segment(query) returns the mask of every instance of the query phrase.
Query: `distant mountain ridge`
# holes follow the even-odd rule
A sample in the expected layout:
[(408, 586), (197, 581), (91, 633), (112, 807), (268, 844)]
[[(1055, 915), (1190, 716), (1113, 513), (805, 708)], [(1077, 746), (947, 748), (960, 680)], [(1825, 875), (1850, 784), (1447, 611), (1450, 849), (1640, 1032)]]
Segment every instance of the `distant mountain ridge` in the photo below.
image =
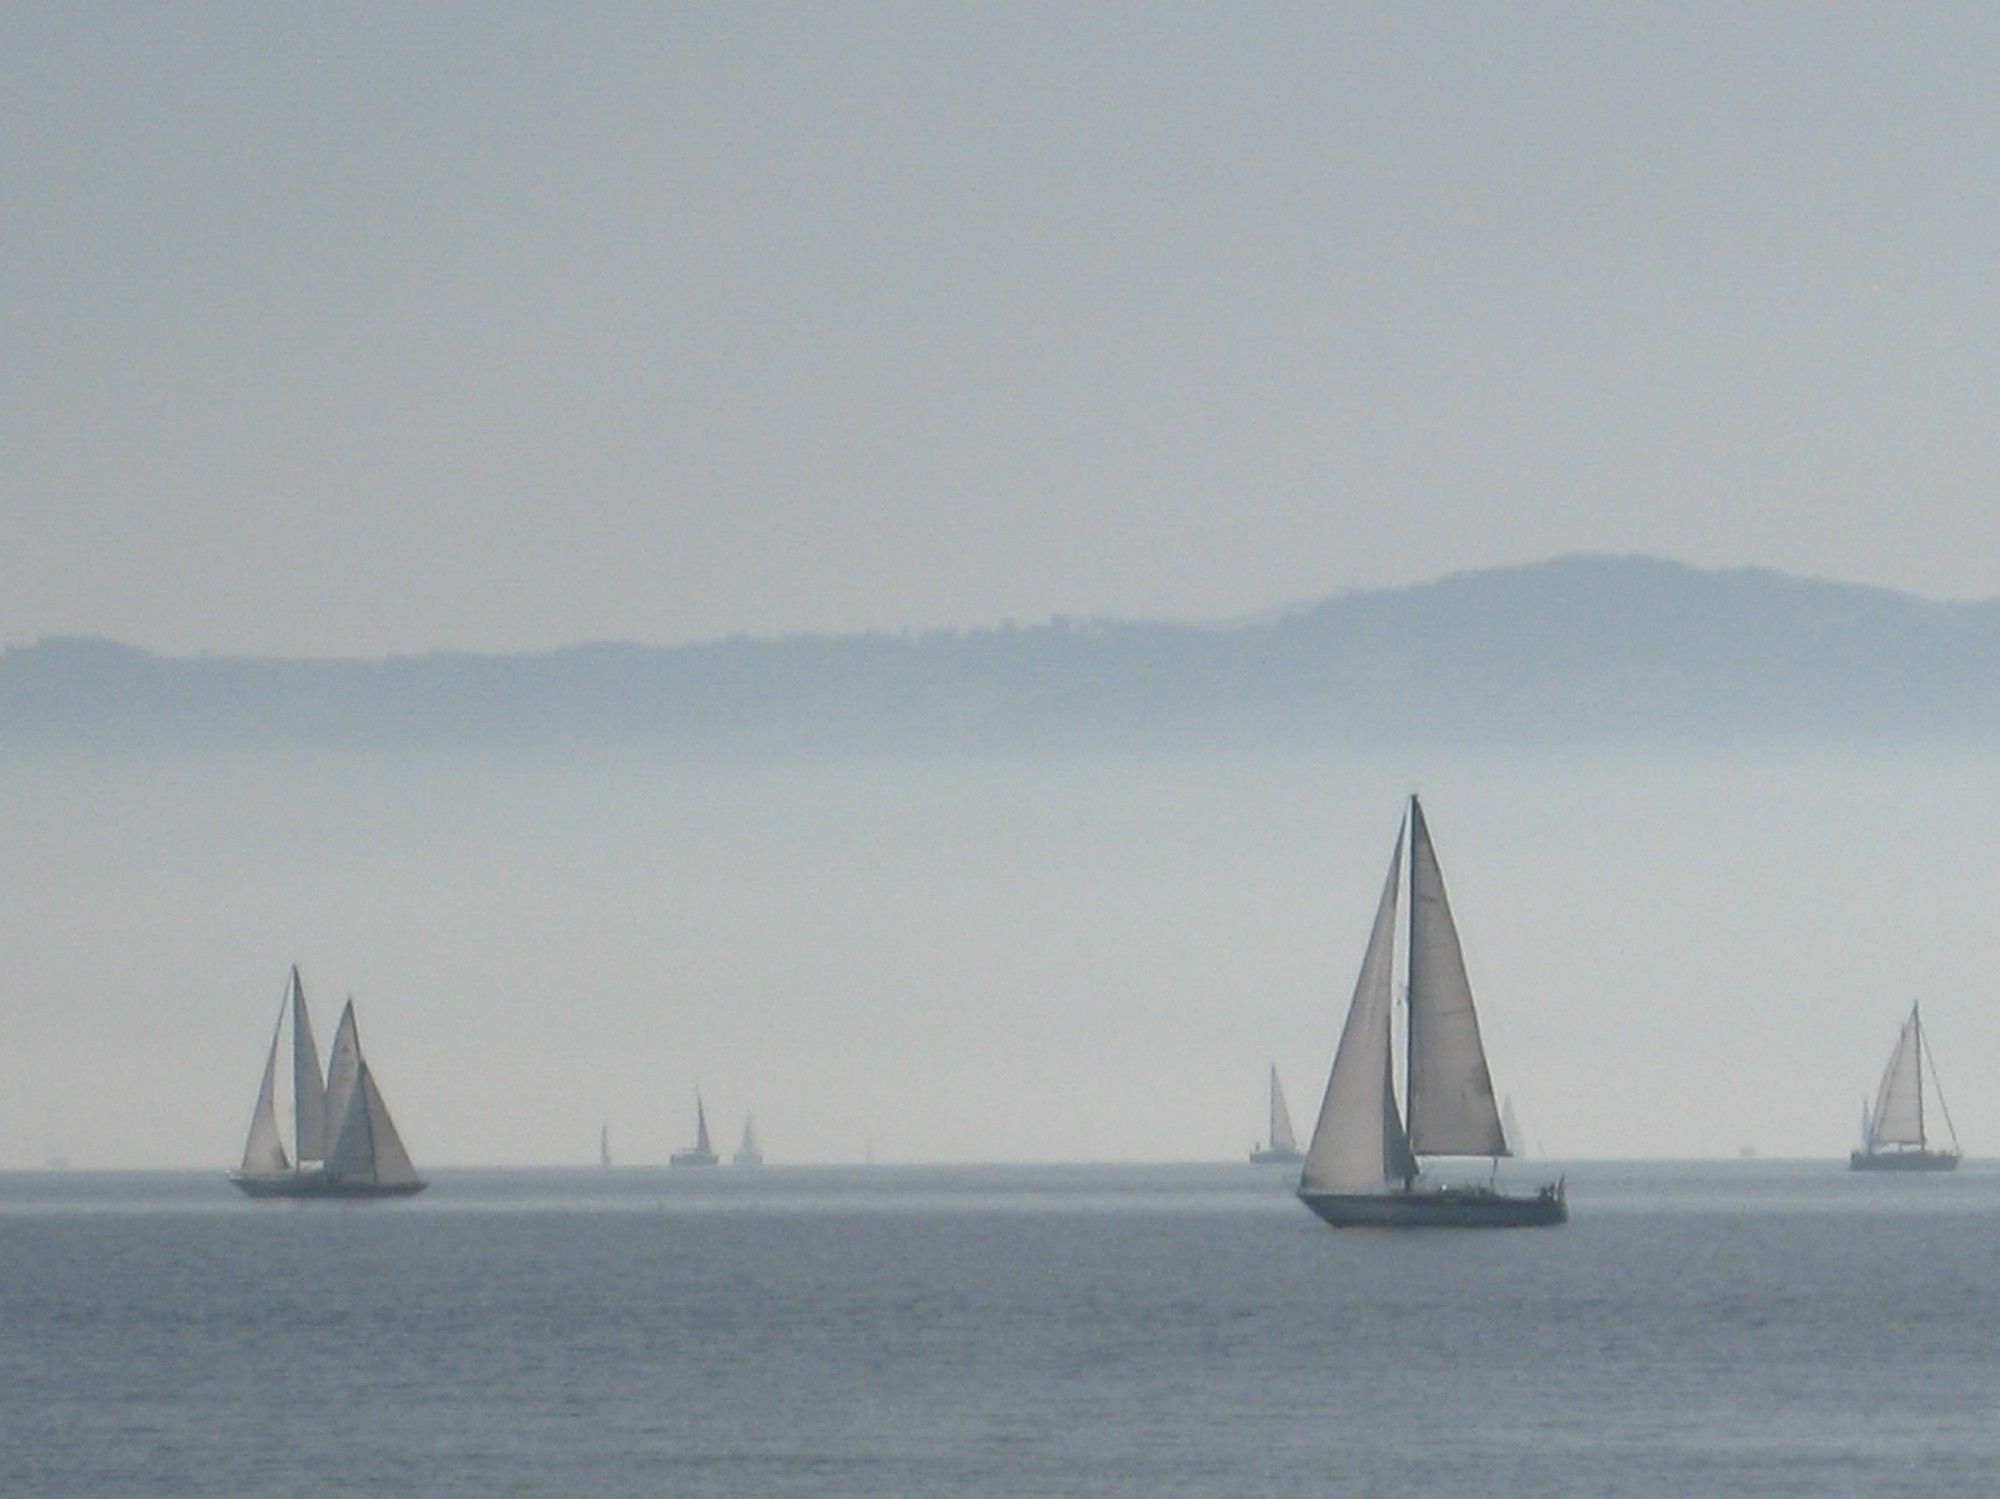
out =
[(93, 638), (57, 638), (0, 652), (0, 737), (108, 746), (246, 740), (362, 745), (656, 742), (693, 749), (970, 748), (1128, 742), (1422, 744), (1976, 740), (2000, 730), (2000, 601), (1947, 602), (1758, 569), (1709, 570), (1643, 557), (1574, 556), (1536, 564), (1457, 574), (1423, 585), (1348, 593), (1255, 620), (1208, 624), (1089, 621), (960, 631), (725, 640), (680, 646), (600, 644), (513, 655), (432, 654), (340, 661), (224, 657), (168, 658)]

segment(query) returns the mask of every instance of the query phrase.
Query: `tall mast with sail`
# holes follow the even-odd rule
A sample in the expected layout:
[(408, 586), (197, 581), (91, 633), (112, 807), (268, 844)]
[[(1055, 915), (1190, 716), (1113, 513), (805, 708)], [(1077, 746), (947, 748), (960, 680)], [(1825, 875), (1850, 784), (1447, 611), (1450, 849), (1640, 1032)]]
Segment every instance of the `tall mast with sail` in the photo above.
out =
[(732, 1167), (755, 1167), (764, 1165), (764, 1157), (753, 1114), (747, 1114), (740, 1142), (731, 1159)]
[(1274, 1064), (1269, 1071), (1269, 1118), (1267, 1142), (1251, 1151), (1250, 1160), (1257, 1164), (1281, 1164), (1301, 1162), (1304, 1156), (1299, 1149), (1277, 1070)]
[[(1405, 832), (1398, 837), (1301, 1178), (1299, 1197), (1320, 1217), (1332, 1225), (1505, 1227), (1554, 1225), (1568, 1220), (1561, 1181), (1520, 1196), (1500, 1191), (1497, 1184), (1498, 1160), (1510, 1152), (1501, 1124), (1458, 935), (1422, 808), (1414, 796), (1409, 803), (1410, 908), (1406, 1109), (1399, 1109), (1395, 1093), (1392, 1001), (1397, 911)], [(1484, 1156), (1494, 1161), (1490, 1182), (1472, 1186), (1435, 1183), (1421, 1169), (1419, 1157)]]
[(675, 1152), (669, 1158), (670, 1166), (716, 1166), (720, 1160), (713, 1149), (705, 1114), (705, 1106), (699, 1089), (697, 1089), (697, 1137), (694, 1145)]
[[(230, 1179), (244, 1194), (258, 1198), (361, 1198), (410, 1195), (427, 1185), (417, 1174), (360, 1049), (351, 999), (336, 1034), (326, 1079), (322, 1079), (299, 971), (294, 965), (273, 1033), (242, 1164)], [(280, 1039), (288, 1019), (292, 1027), (294, 1160), (286, 1157), (278, 1123), (275, 1096)]]
[[(1914, 1003), (1893, 1049), (1872, 1107), (1864, 1116), (1863, 1144), (1850, 1155), (1850, 1169), (1861, 1171), (1938, 1171), (1955, 1169), (1960, 1158), (1958, 1141), (1936, 1079), (1935, 1063), (1922, 1024), (1918, 1006)], [(1927, 1122), (1924, 1077), (1928, 1062), (1939, 1109), (1952, 1142), (1949, 1149), (1933, 1146)]]

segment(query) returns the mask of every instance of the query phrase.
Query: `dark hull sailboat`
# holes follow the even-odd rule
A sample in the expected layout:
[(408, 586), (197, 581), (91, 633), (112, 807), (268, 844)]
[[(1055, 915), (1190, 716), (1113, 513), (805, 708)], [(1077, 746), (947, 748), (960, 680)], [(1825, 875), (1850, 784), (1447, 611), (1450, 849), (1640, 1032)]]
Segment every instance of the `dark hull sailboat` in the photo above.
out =
[[(298, 972), (294, 967), (273, 1036), (241, 1166), (228, 1178), (237, 1189), (252, 1199), (332, 1200), (347, 1201), (404, 1197), (422, 1191), (427, 1183), (417, 1175), (361, 1050), (351, 1000), (342, 1015), (323, 1079)], [(279, 1132), (275, 1100), (279, 1040), (288, 1014), (293, 1028), (294, 1157), (288, 1156)]]
[(1957, 1168), (1960, 1158), (1956, 1153), (1919, 1150), (1870, 1152), (1858, 1150), (1850, 1154), (1850, 1170), (1866, 1172), (1933, 1172), (1950, 1171)]
[[(1404, 834), (1399, 835), (1297, 1192), (1303, 1204), (1330, 1226), (1392, 1228), (1502, 1228), (1558, 1226), (1569, 1219), (1563, 1180), (1540, 1185), (1526, 1193), (1502, 1190), (1498, 1181), (1498, 1159), (1511, 1153), (1497, 1107), (1459, 941), (1421, 806), (1413, 796), (1409, 805), (1410, 889), (1408, 1000), (1407, 1108), (1399, 1107), (1395, 1091), (1392, 993)], [(1428, 1180), (1420, 1163), (1424, 1157), (1483, 1157), (1494, 1160), (1493, 1182), (1465, 1185)]]
[(1300, 1192), (1301, 1201), (1323, 1221), (1335, 1227), (1435, 1228), (1515, 1228), (1556, 1226), (1568, 1222), (1567, 1202), (1560, 1185), (1543, 1187), (1531, 1196), (1504, 1194), (1487, 1187), (1447, 1187), (1422, 1191), (1348, 1194)]
[[(1913, 1004), (1883, 1077), (1875, 1103), (1864, 1112), (1862, 1147), (1850, 1154), (1850, 1170), (1863, 1172), (1922, 1173), (1955, 1170), (1959, 1161), (1958, 1143), (1936, 1074), (1935, 1066), (1917, 1006)], [(1924, 1082), (1926, 1063), (1953, 1148), (1949, 1150), (1932, 1148)]]
[(369, 1200), (411, 1196), (426, 1189), (428, 1182), (423, 1180), (383, 1183), (330, 1177), (316, 1170), (297, 1172), (285, 1178), (261, 1178), (232, 1174), (229, 1180), (246, 1196), (259, 1199), (272, 1198), (303, 1200)]

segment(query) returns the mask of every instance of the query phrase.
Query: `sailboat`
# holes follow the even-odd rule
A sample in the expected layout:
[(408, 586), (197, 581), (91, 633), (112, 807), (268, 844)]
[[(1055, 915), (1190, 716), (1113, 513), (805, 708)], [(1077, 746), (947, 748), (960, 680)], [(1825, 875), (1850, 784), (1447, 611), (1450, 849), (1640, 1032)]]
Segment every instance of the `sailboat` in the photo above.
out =
[(693, 1146), (674, 1152), (670, 1157), (670, 1166), (716, 1166), (719, 1162), (719, 1158), (713, 1149), (705, 1115), (705, 1110), (699, 1089), (697, 1092), (697, 1139)]
[(736, 1167), (757, 1167), (764, 1165), (764, 1157), (754, 1120), (754, 1114), (747, 1114), (740, 1143), (732, 1157), (731, 1164)]
[[(1410, 904), (1406, 1109), (1399, 1109), (1394, 1083), (1392, 984), (1405, 831), (1401, 828), (1298, 1188), (1302, 1202), (1329, 1225), (1400, 1227), (1521, 1227), (1562, 1225), (1569, 1216), (1561, 1179), (1527, 1194), (1506, 1193), (1498, 1187), (1498, 1159), (1508, 1154), (1458, 936), (1422, 808), (1414, 795), (1409, 802)], [(1461, 1185), (1428, 1180), (1419, 1164), (1422, 1157), (1491, 1157), (1494, 1165), (1487, 1184)]]
[(600, 1136), (600, 1168), (607, 1170), (611, 1169), (613, 1164), (611, 1149), (609, 1140), (608, 1121), (601, 1125)]
[(1274, 1064), (1269, 1071), (1269, 1130), (1268, 1143), (1252, 1150), (1249, 1159), (1256, 1164), (1288, 1164), (1302, 1161), (1304, 1157), (1299, 1150), (1277, 1071)]
[[(1918, 1007), (1913, 1004), (1884, 1074), (1873, 1108), (1864, 1107), (1862, 1147), (1850, 1154), (1850, 1169), (1858, 1171), (1943, 1171), (1955, 1169), (1961, 1159), (1958, 1142), (1937, 1078), (1934, 1058), (1922, 1028)], [(1931, 1079), (1952, 1145), (1949, 1150), (1931, 1148), (1927, 1128), (1923, 1074), (1925, 1060), (1929, 1060)]]
[[(252, 1198), (361, 1199), (412, 1195), (428, 1184), (417, 1175), (362, 1052), (351, 997), (339, 1021), (325, 1076), (321, 1077), (317, 1051), (298, 968), (293, 965), (273, 1035), (241, 1164), (229, 1180)], [(277, 1119), (276, 1087), (280, 1042), (288, 1017), (292, 1032), (294, 1157), (286, 1154)]]

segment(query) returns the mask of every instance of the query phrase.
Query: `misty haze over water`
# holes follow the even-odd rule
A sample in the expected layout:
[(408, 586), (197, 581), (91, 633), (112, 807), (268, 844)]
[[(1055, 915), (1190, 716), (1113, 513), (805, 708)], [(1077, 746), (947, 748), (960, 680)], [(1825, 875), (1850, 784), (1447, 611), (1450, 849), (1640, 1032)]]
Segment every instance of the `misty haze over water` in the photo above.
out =
[[(1244, 734), (1221, 744), (1135, 736), (1122, 743), (791, 748), (481, 739), (341, 748), (255, 734), (25, 736), (0, 765), (6, 876), (18, 895), (5, 953), (23, 1002), (0, 1021), (0, 1162), (219, 1166), (233, 1159), (288, 962), (300, 961), (323, 1026), (352, 990), (375, 1063), (419, 1163), (554, 1163), (589, 1160), (607, 1118), (622, 1161), (659, 1161), (690, 1135), (696, 1082), (724, 1140), (753, 1108), (774, 1159), (940, 1161), (1229, 1159), (1261, 1133), (1263, 1067), (1276, 1060), (1303, 1124), (1316, 1107), (1404, 794), (1425, 793), (1480, 998), (1497, 1083), (1546, 1152), (1569, 1157), (1843, 1153), (1902, 1010), (1923, 999), (1958, 1127), (1974, 1154), (2000, 1133), (2000, 1106), (1974, 1085), (2000, 1051), (1988, 902), (2000, 832), (1994, 758), (1975, 737), (1873, 725), (1853, 743), (1782, 742), (1739, 729), (1736, 749), (1687, 748), (1684, 727), (1654, 709), (1615, 744), (1416, 741), (1408, 751)], [(1382, 698), (1425, 698), (1415, 678), (1382, 683)]]

